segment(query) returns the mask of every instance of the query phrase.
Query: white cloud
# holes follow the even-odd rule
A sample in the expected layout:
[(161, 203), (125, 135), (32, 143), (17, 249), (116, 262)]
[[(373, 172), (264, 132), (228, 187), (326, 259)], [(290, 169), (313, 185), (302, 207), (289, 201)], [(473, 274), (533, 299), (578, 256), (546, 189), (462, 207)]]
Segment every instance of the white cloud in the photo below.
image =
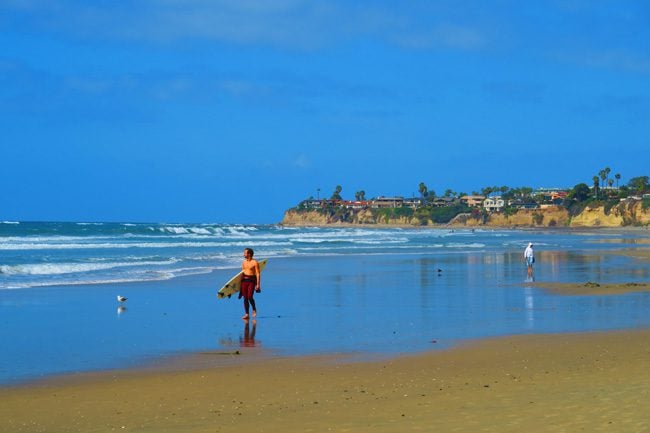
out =
[(595, 68), (601, 68), (623, 70), (635, 73), (650, 74), (650, 58), (641, 56), (628, 51), (618, 50), (610, 50), (608, 51), (600, 51), (564, 53), (558, 56), (565, 60), (570, 60), (576, 63)]
[(446, 20), (444, 15), (438, 16), (427, 8), (413, 4), (407, 8), (394, 6), (390, 3), (376, 3), (360, 6), (355, 3), (343, 1), (275, 0), (148, 0), (124, 6), (120, 3), (91, 3), (75, 0), (60, 0), (49, 2), (29, 2), (11, 1), (0, 7), (21, 14), (26, 21), (50, 31), (70, 33), (89, 38), (110, 39), (119, 38), (144, 42), (173, 43), (196, 39), (247, 45), (251, 44), (296, 50), (312, 50), (354, 38), (372, 37), (390, 43), (397, 42), (408, 47), (447, 47), (464, 49), (481, 47), (486, 41), (480, 29), (468, 24), (454, 24)]
[(292, 165), (300, 169), (306, 169), (310, 168), (312, 164), (310, 160), (306, 155), (302, 154), (300, 155), (299, 155), (293, 160)]
[[(473, 0), (457, 1), (410, 1), (406, 4), (387, 1), (353, 2), (342, 0), (144, 0), (127, 4), (120, 2), (88, 2), (80, 0), (5, 0), (0, 6), (3, 26), (21, 31), (41, 31), (79, 37), (91, 43), (93, 39), (179, 46), (196, 41), (212, 43), (270, 48), (292, 51), (312, 51), (335, 45), (369, 41), (396, 45), (404, 49), (474, 51), (494, 50), (518, 56), (539, 55), (561, 51), (588, 66), (603, 68), (617, 68), (646, 74), (650, 69), (650, 59), (642, 42), (647, 33), (643, 5), (600, 5), (584, 1), (555, 2), (542, 6), (535, 3), (499, 2), (492, 4)], [(547, 26), (548, 22), (564, 23), (555, 27)]]
[(468, 26), (447, 24), (442, 24), (429, 29), (421, 31), (412, 30), (408, 32), (396, 34), (392, 39), (401, 46), (408, 48), (420, 49), (441, 48), (448, 48), (462, 50), (479, 50), (485, 48), (489, 43), (489, 38), (480, 29)]

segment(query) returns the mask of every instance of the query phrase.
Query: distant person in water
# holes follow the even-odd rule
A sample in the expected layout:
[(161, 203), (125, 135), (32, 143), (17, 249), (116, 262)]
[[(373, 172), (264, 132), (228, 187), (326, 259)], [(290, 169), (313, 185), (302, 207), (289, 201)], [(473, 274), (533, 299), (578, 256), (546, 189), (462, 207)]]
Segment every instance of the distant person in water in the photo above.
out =
[(535, 260), (534, 256), (533, 245), (532, 243), (529, 243), (527, 247), (524, 252), (524, 255), (525, 261), (527, 265), (527, 275), (530, 280), (533, 276), (533, 264)]
[(241, 287), (239, 297), (244, 299), (244, 305), (245, 315), (241, 318), (245, 319), (249, 319), (249, 310), (252, 305), (252, 316), (256, 317), (257, 313), (254, 298), (254, 294), (255, 292), (259, 293), (261, 291), (260, 284), (260, 269), (259, 264), (253, 257), (255, 252), (250, 248), (245, 248), (244, 253), (244, 259), (242, 265), (242, 270)]

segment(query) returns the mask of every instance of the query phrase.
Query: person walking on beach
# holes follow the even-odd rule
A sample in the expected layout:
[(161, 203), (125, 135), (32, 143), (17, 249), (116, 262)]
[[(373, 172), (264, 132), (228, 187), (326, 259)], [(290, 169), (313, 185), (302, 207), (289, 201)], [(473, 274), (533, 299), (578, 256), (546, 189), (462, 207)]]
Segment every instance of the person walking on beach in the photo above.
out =
[(244, 259), (242, 265), (242, 270), (241, 287), (239, 297), (244, 299), (244, 305), (245, 315), (241, 318), (247, 320), (249, 317), (249, 310), (252, 305), (252, 314), (254, 318), (257, 315), (256, 306), (254, 299), (254, 294), (255, 292), (259, 293), (261, 291), (260, 284), (260, 269), (259, 264), (253, 257), (255, 252), (250, 248), (244, 248)]
[(531, 243), (530, 242), (524, 252), (524, 256), (527, 266), (527, 275), (529, 279), (532, 279), (533, 275), (533, 264), (535, 260), (534, 257), (533, 244)]

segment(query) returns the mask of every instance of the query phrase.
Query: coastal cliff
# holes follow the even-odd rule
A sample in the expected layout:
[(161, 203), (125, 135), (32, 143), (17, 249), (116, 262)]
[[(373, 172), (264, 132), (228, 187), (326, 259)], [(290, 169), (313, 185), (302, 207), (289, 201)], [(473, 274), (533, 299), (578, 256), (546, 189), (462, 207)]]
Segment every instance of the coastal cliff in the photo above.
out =
[(592, 207), (587, 207), (573, 215), (566, 208), (559, 206), (553, 206), (537, 209), (521, 209), (510, 213), (498, 212), (486, 214), (478, 212), (458, 214), (447, 223), (437, 223), (425, 217), (394, 213), (379, 212), (375, 209), (352, 210), (348, 209), (336, 211), (291, 209), (286, 211), (280, 225), (293, 226), (354, 225), (401, 226), (425, 226), (444, 225), (456, 227), (606, 227), (646, 226), (650, 224), (650, 208), (644, 208), (641, 201), (623, 202), (615, 206), (608, 208), (604, 205)]

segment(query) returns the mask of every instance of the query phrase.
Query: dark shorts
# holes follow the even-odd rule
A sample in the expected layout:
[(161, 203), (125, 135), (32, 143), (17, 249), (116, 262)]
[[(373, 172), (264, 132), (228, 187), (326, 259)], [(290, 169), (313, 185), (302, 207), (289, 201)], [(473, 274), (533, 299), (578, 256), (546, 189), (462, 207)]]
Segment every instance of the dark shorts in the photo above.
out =
[(244, 298), (248, 299), (252, 299), (255, 292), (256, 282), (257, 284), (257, 278), (254, 276), (242, 276), (241, 283), (241, 294)]

